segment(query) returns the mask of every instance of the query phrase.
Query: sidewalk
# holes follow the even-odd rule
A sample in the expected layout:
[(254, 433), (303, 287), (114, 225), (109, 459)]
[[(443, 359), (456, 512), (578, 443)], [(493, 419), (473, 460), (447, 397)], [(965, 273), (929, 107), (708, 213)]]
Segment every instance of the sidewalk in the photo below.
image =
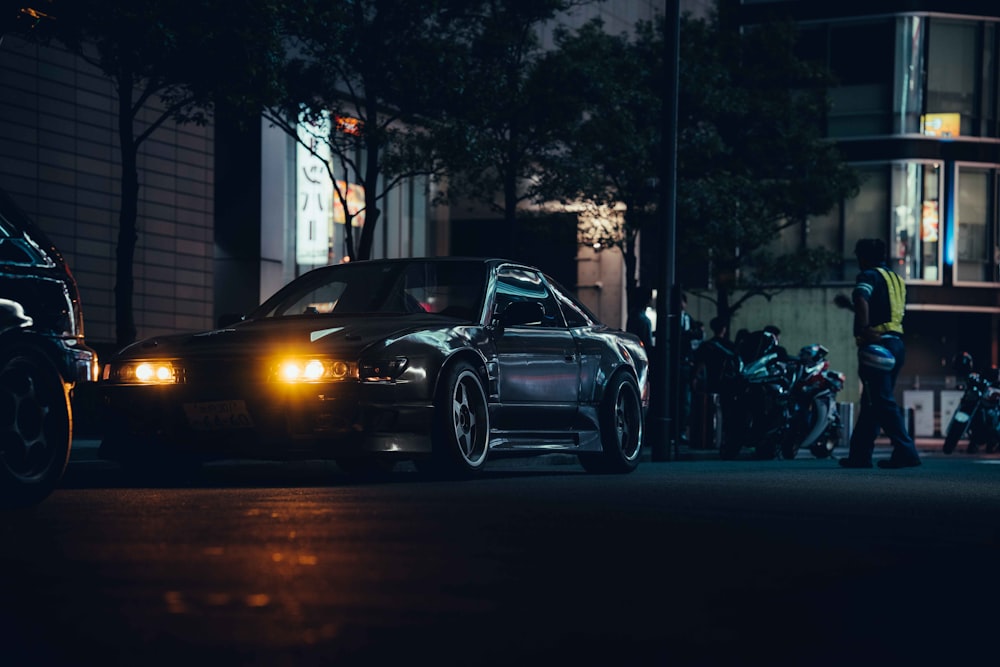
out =
[[(946, 456), (942, 450), (944, 439), (943, 437), (921, 437), (915, 438), (915, 444), (921, 456)], [(713, 449), (702, 449), (686, 446), (682, 446), (678, 452), (678, 460), (703, 460), (718, 458), (718, 451)], [(891, 453), (889, 439), (883, 437), (876, 440), (874, 459), (885, 458)], [(838, 447), (833, 452), (833, 458), (840, 458), (846, 456), (848, 452), (847, 447)], [(964, 455), (968, 442), (964, 440), (959, 443), (954, 455), (959, 456)], [(995, 457), (1000, 458), (1000, 452), (988, 454), (981, 449), (975, 456)], [(644, 447), (643, 460), (651, 461), (651, 449), (648, 445)], [(807, 458), (811, 456), (807, 450), (801, 450), (798, 456)]]

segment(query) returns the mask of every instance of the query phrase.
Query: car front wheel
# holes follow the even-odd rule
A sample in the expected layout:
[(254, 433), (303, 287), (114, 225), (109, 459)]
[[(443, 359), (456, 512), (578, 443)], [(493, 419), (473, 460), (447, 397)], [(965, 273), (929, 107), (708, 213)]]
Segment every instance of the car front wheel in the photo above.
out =
[(490, 425), (486, 394), (480, 376), (470, 363), (459, 362), (449, 366), (442, 372), (435, 404), (432, 463), (431, 468), (434, 472), (452, 475), (466, 476), (480, 471), (487, 461)]
[(16, 352), (0, 358), (0, 507), (21, 507), (36, 504), (49, 495), (60, 481), (68, 460), (72, 435), (71, 412), (67, 389), (55, 367), (44, 357), (28, 352)]
[(618, 373), (607, 388), (600, 410), (600, 433), (602, 449), (600, 453), (591, 452), (581, 454), (579, 458), (581, 464), (588, 472), (603, 473), (627, 473), (633, 471), (638, 465), (641, 449), (644, 429), (641, 400), (638, 388), (633, 378), (625, 373)]

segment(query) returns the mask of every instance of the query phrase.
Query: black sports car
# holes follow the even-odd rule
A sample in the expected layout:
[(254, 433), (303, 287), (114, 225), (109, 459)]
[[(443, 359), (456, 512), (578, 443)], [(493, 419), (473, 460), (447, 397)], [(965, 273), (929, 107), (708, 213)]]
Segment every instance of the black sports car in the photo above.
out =
[(104, 366), (100, 387), (109, 413), (101, 456), (139, 467), (161, 469), (164, 464), (222, 458), (333, 459), (347, 471), (384, 471), (400, 460), (412, 460), (422, 470), (455, 475), (475, 473), (493, 456), (566, 452), (577, 454), (583, 467), (594, 472), (631, 472), (639, 462), (647, 388), (647, 354), (636, 336), (603, 325), (587, 309), (538, 269), (499, 259), (421, 258), (355, 262), (315, 269), (288, 284), (251, 313), (213, 331), (149, 338), (123, 349)]
[(95, 382), (98, 368), (97, 355), (84, 341), (83, 319), (77, 285), (61, 254), (43, 232), (0, 189), (0, 508), (30, 506), (45, 499), (59, 483), (68, 460), (73, 432), (73, 406), (71, 398), (77, 384)]

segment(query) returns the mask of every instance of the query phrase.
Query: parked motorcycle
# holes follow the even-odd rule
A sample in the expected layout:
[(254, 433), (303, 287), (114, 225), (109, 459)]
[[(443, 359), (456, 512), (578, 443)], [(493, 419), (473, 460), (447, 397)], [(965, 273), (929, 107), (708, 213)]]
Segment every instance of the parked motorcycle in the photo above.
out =
[(727, 425), (720, 449), (720, 459), (734, 459), (744, 447), (753, 449), (755, 458), (772, 459), (777, 456), (779, 443), (783, 441), (789, 425), (789, 392), (791, 385), (786, 362), (778, 357), (776, 337), (766, 332), (755, 332), (752, 339), (753, 351), (745, 347), (739, 349), (739, 362), (727, 383), (731, 387), (722, 397), (723, 423)]
[(951, 454), (968, 431), (969, 441), (966, 452), (975, 454), (982, 445), (988, 453), (996, 452), (1000, 446), (1000, 375), (996, 366), (984, 375), (973, 371), (972, 356), (964, 352), (958, 356), (954, 365), (955, 370), (964, 376), (964, 393), (946, 429), (943, 450), (944, 454)]
[(797, 358), (787, 363), (791, 379), (791, 388), (789, 392), (789, 426), (780, 445), (780, 453), (783, 458), (791, 459), (796, 457), (801, 448), (806, 448), (817, 458), (827, 458), (842, 439), (843, 424), (837, 405), (837, 394), (844, 388), (846, 377), (843, 373), (830, 369), (827, 357), (829, 349), (820, 344), (813, 344), (802, 347)]

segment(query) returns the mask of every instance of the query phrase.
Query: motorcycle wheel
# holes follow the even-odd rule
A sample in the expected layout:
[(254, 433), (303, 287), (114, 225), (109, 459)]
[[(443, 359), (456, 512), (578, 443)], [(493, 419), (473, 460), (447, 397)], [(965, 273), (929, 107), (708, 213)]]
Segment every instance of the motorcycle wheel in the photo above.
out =
[(782, 443), (780, 450), (781, 458), (790, 460), (796, 458), (800, 449), (800, 441), (794, 437), (792, 442), (787, 441)]
[(942, 450), (944, 454), (949, 454), (953, 453), (967, 428), (969, 420), (963, 421), (959, 421), (953, 417), (948, 426), (944, 443)]

